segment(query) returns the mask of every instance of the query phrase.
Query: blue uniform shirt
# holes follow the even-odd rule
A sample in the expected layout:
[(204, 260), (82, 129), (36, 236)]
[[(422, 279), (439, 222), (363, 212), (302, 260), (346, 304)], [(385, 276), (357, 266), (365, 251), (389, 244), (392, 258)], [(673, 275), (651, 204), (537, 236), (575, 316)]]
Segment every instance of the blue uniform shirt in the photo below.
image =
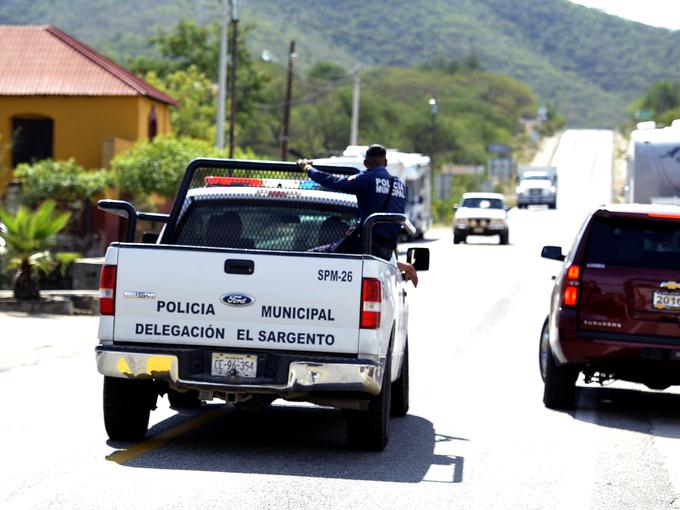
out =
[[(329, 189), (354, 194), (357, 198), (358, 209), (361, 223), (370, 215), (377, 212), (405, 213), (406, 195), (404, 183), (397, 177), (393, 177), (383, 166), (378, 166), (348, 177), (342, 177), (330, 174), (311, 168), (308, 173), (311, 179)], [(400, 225), (394, 224), (377, 224), (373, 230), (374, 236), (388, 239), (396, 244), (400, 230)], [(385, 209), (384, 208), (390, 188), (390, 179), (394, 179), (391, 198)]]

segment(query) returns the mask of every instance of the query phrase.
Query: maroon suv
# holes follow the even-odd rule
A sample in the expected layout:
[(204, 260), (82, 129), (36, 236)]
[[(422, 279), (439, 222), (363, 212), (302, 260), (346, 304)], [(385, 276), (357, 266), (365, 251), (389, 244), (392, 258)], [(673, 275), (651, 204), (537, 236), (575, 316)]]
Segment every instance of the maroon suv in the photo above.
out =
[(579, 233), (571, 251), (565, 256), (559, 246), (545, 246), (542, 252), (543, 257), (563, 261), (564, 265), (552, 292), (550, 314), (543, 327), (539, 350), (540, 368), (544, 383), (544, 404), (551, 408), (570, 408), (575, 403), (575, 384), (579, 374), (583, 372), (586, 383), (618, 379), (642, 383), (653, 389), (663, 389), (680, 383), (680, 207), (630, 204), (599, 209), (590, 215)]

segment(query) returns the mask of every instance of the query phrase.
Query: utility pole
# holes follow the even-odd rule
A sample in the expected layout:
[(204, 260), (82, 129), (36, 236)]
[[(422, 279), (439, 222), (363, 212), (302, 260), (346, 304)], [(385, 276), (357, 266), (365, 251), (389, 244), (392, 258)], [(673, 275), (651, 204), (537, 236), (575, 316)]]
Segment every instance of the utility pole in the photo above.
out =
[(293, 39), (290, 44), (288, 63), (287, 81), (286, 96), (284, 104), (281, 140), (281, 160), (286, 162), (288, 149), (288, 143), (289, 123), (292, 93), (293, 67), (294, 61), (296, 57), (295, 48), (295, 42)]
[(430, 154), (432, 172), (435, 168), (434, 163), (435, 154), (436, 150), (436, 118), (438, 111), (438, 101), (436, 97), (431, 97), (428, 102), (431, 108), (432, 127), (431, 140), (431, 156)]
[(222, 6), (220, 46), (218, 76), (218, 104), (216, 120), (216, 148), (220, 149), (224, 149), (224, 129), (225, 115), (226, 93), (226, 76), (227, 34), (228, 0), (222, 0)]
[(353, 95), (351, 125), (350, 140), (349, 145), (358, 145), (358, 131), (359, 115), (360, 93), (360, 78), (361, 66), (357, 65), (354, 70)]
[(234, 133), (236, 109), (236, 82), (237, 60), (237, 40), (239, 16), (238, 15), (238, 0), (231, 0), (232, 41), (231, 44), (231, 67), (230, 90), (230, 115), (229, 138), (229, 149), (228, 158), (234, 158)]

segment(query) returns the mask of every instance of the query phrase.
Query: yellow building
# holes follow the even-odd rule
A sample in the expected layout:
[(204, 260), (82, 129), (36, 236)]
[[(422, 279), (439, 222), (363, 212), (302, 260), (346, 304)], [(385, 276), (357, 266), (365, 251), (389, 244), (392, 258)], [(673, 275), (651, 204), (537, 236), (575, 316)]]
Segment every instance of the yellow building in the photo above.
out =
[(169, 107), (177, 104), (175, 100), (64, 32), (52, 26), (0, 26), (0, 169), (14, 168), (17, 164), (48, 158), (59, 160), (73, 158), (88, 169), (106, 167), (114, 154), (132, 143), (171, 132)]

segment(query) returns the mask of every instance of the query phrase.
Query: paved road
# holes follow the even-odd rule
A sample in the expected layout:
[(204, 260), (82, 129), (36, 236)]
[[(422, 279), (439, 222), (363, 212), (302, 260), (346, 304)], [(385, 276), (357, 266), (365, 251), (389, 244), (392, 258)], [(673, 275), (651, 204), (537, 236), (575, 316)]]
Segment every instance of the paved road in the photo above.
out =
[(136, 445), (107, 442), (101, 419), (101, 380), (94, 367), (95, 319), (87, 317), (52, 319), (0, 315), (0, 401), (4, 402), (0, 429), (0, 508), (147, 508), (151, 509), (224, 508), (376, 508), (661, 509), (680, 508), (680, 396), (675, 392), (652, 392), (636, 385), (618, 383), (608, 388), (581, 388), (578, 410), (570, 413), (547, 410), (541, 404), (542, 386), (537, 366), (537, 343), (556, 263), (538, 258), (542, 244), (569, 244), (587, 209), (609, 197), (610, 132), (568, 131), (555, 153), (560, 185), (558, 209), (512, 210), (511, 245), (499, 247), (494, 240), (474, 237), (468, 245), (452, 245), (450, 229), (434, 231), (426, 243), (432, 251), (433, 269), (423, 275), (420, 287), (411, 291), (412, 408), (409, 417), (394, 419), (390, 445), (380, 454), (355, 452), (346, 448), (344, 425), (338, 411), (281, 403), (262, 413), (239, 413), (214, 404), (194, 413), (176, 413), (163, 398), (154, 414), (148, 441)]

